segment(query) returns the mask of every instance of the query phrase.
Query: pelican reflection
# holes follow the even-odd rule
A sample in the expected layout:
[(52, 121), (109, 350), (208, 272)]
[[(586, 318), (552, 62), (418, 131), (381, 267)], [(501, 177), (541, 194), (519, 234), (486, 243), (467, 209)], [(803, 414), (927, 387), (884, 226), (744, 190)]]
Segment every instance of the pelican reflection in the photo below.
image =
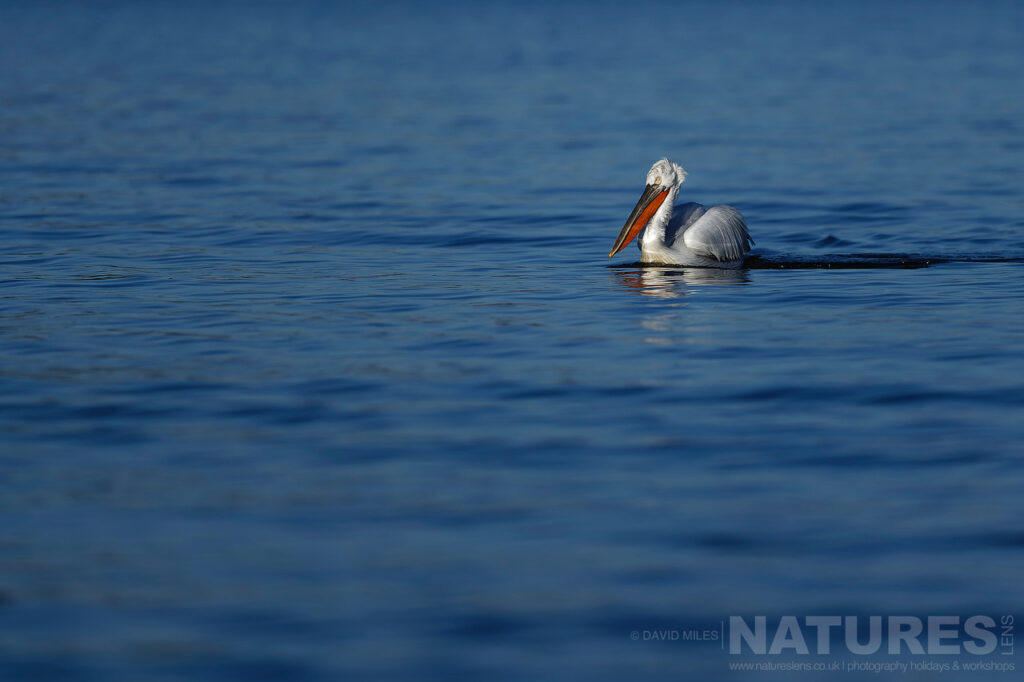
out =
[(638, 270), (616, 270), (612, 272), (619, 283), (632, 293), (664, 298), (679, 298), (687, 294), (687, 287), (737, 285), (749, 283), (748, 271), (704, 268), (678, 268), (646, 267)]

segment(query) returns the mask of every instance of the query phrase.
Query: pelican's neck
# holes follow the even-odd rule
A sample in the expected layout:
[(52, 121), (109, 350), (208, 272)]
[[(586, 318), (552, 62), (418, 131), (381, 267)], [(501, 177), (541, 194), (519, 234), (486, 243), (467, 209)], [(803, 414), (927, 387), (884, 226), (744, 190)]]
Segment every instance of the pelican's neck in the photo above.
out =
[(659, 209), (651, 219), (645, 229), (642, 238), (642, 251), (656, 244), (660, 245), (664, 244), (666, 229), (671, 219), (676, 199), (680, 189), (681, 183), (677, 183), (671, 190)]

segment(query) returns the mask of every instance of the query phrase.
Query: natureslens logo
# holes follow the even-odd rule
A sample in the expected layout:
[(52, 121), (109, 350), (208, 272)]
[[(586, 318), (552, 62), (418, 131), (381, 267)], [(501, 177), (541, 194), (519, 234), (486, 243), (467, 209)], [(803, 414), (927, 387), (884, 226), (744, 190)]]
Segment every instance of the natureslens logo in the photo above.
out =
[(843, 653), (866, 656), (879, 655), (1014, 655), (1014, 617), (1010, 615), (995, 617), (975, 615), (965, 618), (958, 616), (870, 616), (866, 617), (850, 616), (783, 616), (770, 625), (766, 616), (743, 617), (731, 616), (728, 621), (728, 634), (723, 632), (723, 643), (727, 642), (729, 654), (778, 655), (825, 655)]
[(746, 671), (839, 673), (866, 672), (938, 673), (950, 671), (1018, 673), (1014, 658), (1015, 640), (1014, 615), (928, 616), (858, 616), (817, 615), (813, 616), (732, 616), (712, 626), (705, 621), (687, 629), (664, 628), (631, 630), (630, 639), (668, 647), (680, 643), (711, 647), (727, 656), (729, 671)]

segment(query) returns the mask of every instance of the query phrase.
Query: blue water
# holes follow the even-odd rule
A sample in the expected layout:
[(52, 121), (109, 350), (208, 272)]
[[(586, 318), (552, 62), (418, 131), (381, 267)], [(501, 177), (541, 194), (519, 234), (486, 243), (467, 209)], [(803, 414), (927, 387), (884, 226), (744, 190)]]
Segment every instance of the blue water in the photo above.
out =
[[(792, 675), (733, 671), (719, 643), (630, 641), (632, 630), (716, 628), (732, 615), (994, 615), (1024, 612), (1024, 71), (1024, 10), (1019, 3), (693, 3), (681, 4), (80, 4), (0, 4), (0, 678), (7, 680), (766, 680)], [(641, 191), (649, 163), (667, 154), (690, 171), (680, 199), (736, 205), (758, 243), (750, 269), (728, 272), (639, 267), (634, 245), (609, 262), (606, 253)], [(848, 674), (843, 679), (934, 679), (925, 675)], [(987, 671), (956, 678), (1010, 680), (1014, 674)]]

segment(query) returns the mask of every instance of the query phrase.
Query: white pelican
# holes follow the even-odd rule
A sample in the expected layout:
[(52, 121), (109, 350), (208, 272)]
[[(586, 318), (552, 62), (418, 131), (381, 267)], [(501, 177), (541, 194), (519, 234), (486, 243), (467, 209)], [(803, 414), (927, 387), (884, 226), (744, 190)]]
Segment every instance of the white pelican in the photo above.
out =
[(655, 162), (648, 172), (646, 188), (618, 236), (609, 254), (611, 258), (643, 230), (639, 243), (642, 262), (657, 264), (675, 264), (692, 267), (739, 268), (753, 243), (742, 215), (731, 206), (721, 205), (708, 208), (693, 201), (673, 207), (681, 185), (687, 175), (682, 167), (666, 158)]

